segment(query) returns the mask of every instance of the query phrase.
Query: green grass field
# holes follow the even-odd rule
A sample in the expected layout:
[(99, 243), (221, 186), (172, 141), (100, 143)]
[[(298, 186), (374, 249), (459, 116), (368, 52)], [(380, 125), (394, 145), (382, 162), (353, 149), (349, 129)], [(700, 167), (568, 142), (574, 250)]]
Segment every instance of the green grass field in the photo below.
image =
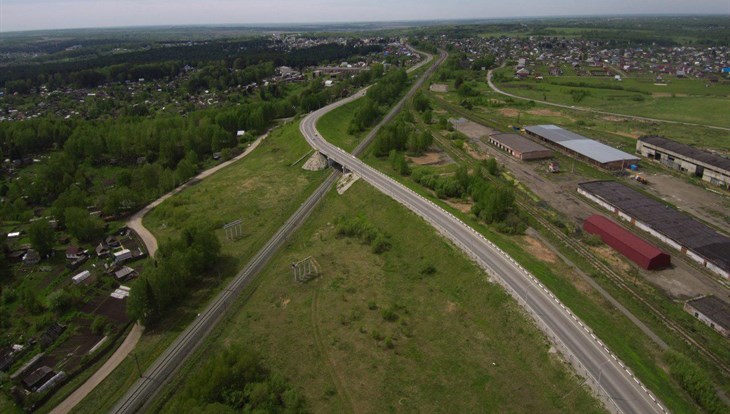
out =
[(354, 115), (364, 103), (365, 99), (357, 99), (330, 112), (320, 118), (316, 126), (322, 135), (327, 137), (330, 142), (349, 152), (354, 149), (367, 132), (360, 132), (353, 135), (348, 132), (349, 124)]
[[(207, 303), (224, 285), (272, 235), (325, 177), (326, 172), (309, 172), (301, 169), (301, 162), (295, 166), (289, 166), (310, 150), (298, 129), (297, 121), (276, 130), (249, 156), (166, 201), (146, 217), (144, 223), (155, 235), (161, 244), (187, 226), (201, 223), (214, 225), (221, 240), (223, 257), (219, 269), (220, 276), (207, 277), (191, 289), (191, 296), (178, 308), (171, 310), (168, 317), (160, 323), (158, 328), (147, 330), (134, 351), (143, 370), (165, 349)], [(73, 411), (80, 413), (107, 411), (138, 377), (134, 359), (130, 356)], [(220, 225), (239, 218), (243, 220), (244, 237), (234, 242), (226, 240)]]
[[(272, 368), (281, 373), (305, 396), (311, 412), (601, 412), (600, 406), (557, 356), (548, 352), (550, 346), (517, 305), (501, 288), (486, 281), (486, 275), (423, 221), (365, 183), (357, 183), (341, 197), (332, 191), (305, 225), (264, 271), (253, 294), (212, 337), (211, 342), (197, 354), (196, 362), (236, 342), (262, 353)], [(356, 239), (337, 237), (335, 223), (338, 218), (360, 216), (386, 234), (392, 249), (378, 256)], [(311, 255), (315, 257), (323, 269), (322, 276), (305, 285), (293, 281), (289, 263)], [(174, 400), (174, 383), (168, 390)]]
[[(609, 112), (708, 125), (730, 127), (730, 85), (724, 84), (710, 84), (707, 88), (705, 80), (671, 79), (666, 86), (655, 85), (653, 79), (644, 78), (626, 78), (620, 82), (605, 78), (569, 76), (553, 77), (547, 75), (543, 81), (530, 80), (503, 82), (497, 86), (505, 92), (539, 101), (586, 107)], [(574, 100), (571, 91), (586, 91), (590, 94), (579, 101)], [(512, 76), (512, 68), (504, 68), (499, 71), (508, 77)], [(578, 84), (583, 83), (589, 86), (568, 86), (569, 83)], [(619, 87), (624, 90), (611, 89)]]

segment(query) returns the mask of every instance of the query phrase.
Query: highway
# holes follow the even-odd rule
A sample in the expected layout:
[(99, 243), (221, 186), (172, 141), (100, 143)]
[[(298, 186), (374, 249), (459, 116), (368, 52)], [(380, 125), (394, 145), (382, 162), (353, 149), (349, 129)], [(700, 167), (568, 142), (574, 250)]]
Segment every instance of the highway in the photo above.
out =
[[(193, 353), (222, 318), (228, 307), (234, 303), (245, 288), (263, 268), (285, 242), (307, 218), (319, 202), (332, 187), (339, 175), (338, 171), (333, 171), (327, 178), (297, 210), (228, 285), (196, 318), (153, 363), (116, 404), (109, 412), (116, 413), (133, 413), (144, 410), (146, 404), (152, 401), (161, 388), (184, 362), (187, 357)], [(371, 140), (383, 124), (393, 118), (404, 104), (433, 72), (438, 65), (434, 65), (422, 75), (409, 91), (379, 124), (375, 126), (365, 140)], [(368, 88), (364, 88), (348, 98), (337, 102), (339, 106), (364, 96)], [(409, 69), (409, 74), (432, 61), (433, 57), (429, 55), (423, 60)], [(355, 151), (361, 151), (365, 146), (362, 142)], [(442, 53), (439, 64), (446, 58)], [(330, 110), (335, 107), (329, 106)]]
[(621, 361), (568, 309), (532, 275), (500, 249), (450, 213), (389, 177), (369, 166), (354, 156), (327, 142), (316, 129), (317, 120), (326, 113), (357, 98), (356, 95), (315, 111), (302, 120), (299, 128), (311, 146), (332, 160), (358, 175), (377, 189), (403, 205), (424, 219), (445, 237), (450, 240), (487, 272), (492, 279), (506, 288), (528, 312), (577, 372), (600, 397), (611, 412), (632, 413), (662, 413), (667, 412), (661, 403), (647, 390)]

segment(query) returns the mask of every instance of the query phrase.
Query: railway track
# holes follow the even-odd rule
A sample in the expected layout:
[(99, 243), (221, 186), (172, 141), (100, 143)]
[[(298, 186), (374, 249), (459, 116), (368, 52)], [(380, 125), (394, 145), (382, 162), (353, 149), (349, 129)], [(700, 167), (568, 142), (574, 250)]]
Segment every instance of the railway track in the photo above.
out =
[(688, 344), (695, 348), (704, 356), (718, 366), (725, 376), (730, 376), (730, 365), (721, 358), (717, 357), (714, 353), (693, 337), (686, 329), (676, 322), (665, 316), (661, 310), (647, 300), (628, 284), (627, 284), (622, 276), (596, 257), (593, 253), (577, 241), (568, 236), (556, 226), (541, 216), (539, 209), (521, 200), (517, 204), (530, 213), (535, 220), (565, 245), (578, 253), (595, 268), (612, 281), (615, 285), (628, 294), (635, 300), (640, 303), (669, 330), (678, 335)]
[[(685, 328), (678, 323), (665, 316), (664, 312), (646, 299), (624, 280), (621, 275), (599, 259), (588, 249), (579, 242), (573, 239), (548, 220), (543, 217), (544, 212), (527, 201), (524, 195), (517, 194), (517, 203), (519, 207), (530, 213), (535, 220), (567, 247), (579, 254), (586, 261), (605, 276), (620, 289), (642, 305), (671, 332), (679, 336), (689, 345), (695, 348), (705, 357), (717, 366), (726, 377), (730, 377), (730, 366), (727, 361), (719, 357), (698, 340)], [(448, 139), (442, 137), (438, 134), (434, 134), (435, 141), (452, 157), (473, 167), (479, 164), (475, 159), (451, 148)], [(458, 114), (465, 115), (460, 110)]]

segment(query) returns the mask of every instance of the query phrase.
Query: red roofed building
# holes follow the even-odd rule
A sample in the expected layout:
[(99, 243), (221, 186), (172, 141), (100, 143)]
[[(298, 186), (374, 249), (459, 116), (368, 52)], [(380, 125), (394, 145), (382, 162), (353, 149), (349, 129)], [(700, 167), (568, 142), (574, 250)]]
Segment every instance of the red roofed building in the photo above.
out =
[(586, 232), (598, 235), (607, 244), (643, 268), (649, 270), (658, 270), (667, 267), (671, 264), (671, 259), (669, 255), (653, 245), (645, 241), (604, 216), (598, 215), (592, 215), (584, 221), (583, 228)]

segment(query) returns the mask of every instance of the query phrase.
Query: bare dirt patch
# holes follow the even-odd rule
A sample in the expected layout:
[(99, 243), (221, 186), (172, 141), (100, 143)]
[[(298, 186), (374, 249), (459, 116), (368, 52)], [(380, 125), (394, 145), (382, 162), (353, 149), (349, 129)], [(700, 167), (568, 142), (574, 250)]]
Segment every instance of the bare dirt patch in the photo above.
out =
[(519, 111), (515, 109), (511, 108), (503, 108), (499, 109), (499, 111), (503, 116), (510, 117), (517, 117), (519, 113)]
[(457, 311), (458, 306), (456, 303), (449, 301), (447, 301), (446, 312), (449, 313), (453, 313), (456, 309)]
[(657, 98), (678, 97), (685, 97), (689, 96), (688, 94), (674, 93), (675, 94), (664, 92), (653, 92), (651, 96)]
[(556, 263), (557, 259), (556, 255), (546, 246), (539, 240), (533, 237), (529, 236), (522, 236), (521, 239), (523, 245), (527, 245), (527, 251), (537, 258), (543, 261), (550, 263)]
[(463, 147), (471, 157), (475, 159), (482, 160), (490, 158), (489, 155), (482, 152), (477, 149), (472, 145), (474, 144), (467, 144)]
[(460, 117), (460, 119), (450, 120), (456, 130), (462, 133), (468, 137), (472, 139), (477, 139), (498, 133), (499, 132), (487, 127)]
[(635, 139), (637, 139), (641, 136), (646, 134), (636, 131), (628, 132), (624, 132), (614, 131), (613, 133), (617, 135), (623, 136)]
[(449, 164), (454, 162), (446, 153), (433, 151), (431, 152), (427, 152), (420, 156), (416, 157), (407, 156), (406, 158), (411, 162), (417, 165), (444, 165)]
[(533, 109), (528, 111), (529, 115), (530, 114), (541, 116), (563, 116), (564, 114), (558, 111), (547, 109)]
[(631, 266), (620, 258), (619, 258), (617, 253), (613, 249), (608, 246), (601, 246), (597, 247), (593, 247), (592, 250), (598, 255), (604, 259), (615, 269), (617, 269), (622, 272), (628, 272), (631, 268)]
[(473, 205), (473, 203), (459, 200), (445, 200), (446, 203), (450, 206), (464, 213), (468, 213), (470, 212)]
[(429, 87), (431, 91), (440, 93), (444, 93), (448, 92), (448, 85), (444, 84), (433, 84)]

